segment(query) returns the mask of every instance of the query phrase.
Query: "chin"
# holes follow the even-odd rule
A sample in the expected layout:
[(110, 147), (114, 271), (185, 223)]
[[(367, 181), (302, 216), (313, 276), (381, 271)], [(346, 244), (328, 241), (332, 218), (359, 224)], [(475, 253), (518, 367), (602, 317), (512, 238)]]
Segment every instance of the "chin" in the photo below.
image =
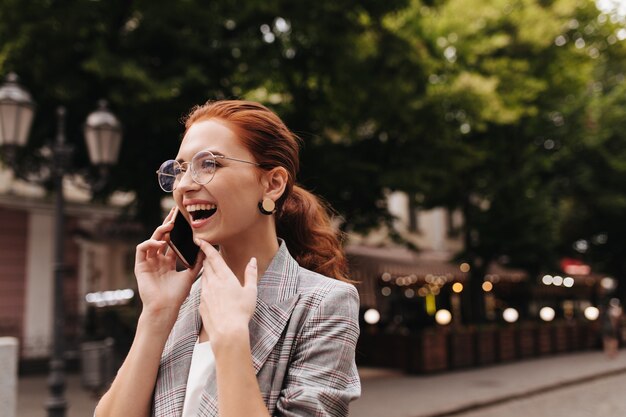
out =
[(200, 232), (194, 232), (194, 238), (197, 238), (208, 242), (212, 244), (217, 244), (215, 243), (218, 239), (218, 237), (213, 233), (207, 232), (203, 232), (199, 231)]
[(194, 238), (198, 238), (206, 241), (214, 245), (219, 245), (231, 239), (234, 236), (231, 234), (226, 234), (222, 231), (214, 229), (207, 230), (198, 230), (194, 231)]

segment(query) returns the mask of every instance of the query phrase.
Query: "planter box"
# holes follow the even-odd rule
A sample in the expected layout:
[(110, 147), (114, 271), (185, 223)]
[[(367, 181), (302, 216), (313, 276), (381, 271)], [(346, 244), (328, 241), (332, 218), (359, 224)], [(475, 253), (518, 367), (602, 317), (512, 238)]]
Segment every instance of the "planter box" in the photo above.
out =
[(398, 369), (405, 369), (407, 364), (409, 353), (408, 336), (391, 334), (362, 334), (358, 341), (356, 353), (356, 364), (377, 367), (384, 367)]
[(578, 322), (573, 322), (568, 325), (567, 328), (569, 335), (570, 345), (571, 349), (576, 351), (585, 349), (584, 344), (582, 337), (581, 327)]
[(565, 352), (571, 350), (571, 346), (568, 329), (568, 325), (564, 323), (558, 323), (553, 329), (553, 344), (554, 352)]
[(484, 328), (476, 330), (474, 341), (475, 339), (475, 363), (478, 365), (485, 365), (495, 363), (497, 359), (496, 338), (497, 330), (493, 328)]
[(585, 338), (585, 349), (598, 349), (601, 347), (602, 343), (600, 329), (600, 325), (599, 320), (592, 323), (588, 323), (585, 327), (585, 332), (584, 330)]
[(594, 331), (594, 328), (591, 323), (584, 322), (578, 324), (579, 334), (578, 342), (581, 350), (585, 350), (594, 349), (599, 347), (601, 342), (600, 339), (599, 334)]
[(547, 355), (553, 353), (552, 330), (551, 326), (543, 324), (537, 327), (536, 336), (536, 350), (538, 355)]
[(448, 351), (447, 336), (445, 332), (427, 329), (423, 331), (419, 336), (410, 336), (410, 354), (407, 363), (406, 371), (412, 373), (429, 373), (448, 370)]
[(474, 332), (470, 330), (465, 329), (461, 330), (453, 330), (449, 335), (449, 359), (450, 367), (455, 369), (469, 367), (474, 365)]
[(518, 354), (520, 358), (525, 358), (532, 357), (536, 355), (536, 328), (533, 326), (529, 326), (525, 325), (517, 329)]
[(515, 329), (509, 326), (498, 329), (497, 334), (497, 342), (496, 340), (498, 354), (497, 355), (499, 362), (505, 362), (510, 361), (515, 359), (517, 355), (516, 349), (515, 334)]

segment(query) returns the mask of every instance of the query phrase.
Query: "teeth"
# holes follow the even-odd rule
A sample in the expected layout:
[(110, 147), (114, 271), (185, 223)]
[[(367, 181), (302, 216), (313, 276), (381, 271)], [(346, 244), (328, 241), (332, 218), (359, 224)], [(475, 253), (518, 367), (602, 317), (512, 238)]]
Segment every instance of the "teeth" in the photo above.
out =
[(215, 204), (194, 204), (186, 206), (187, 211), (191, 213), (200, 210), (209, 210), (217, 208)]

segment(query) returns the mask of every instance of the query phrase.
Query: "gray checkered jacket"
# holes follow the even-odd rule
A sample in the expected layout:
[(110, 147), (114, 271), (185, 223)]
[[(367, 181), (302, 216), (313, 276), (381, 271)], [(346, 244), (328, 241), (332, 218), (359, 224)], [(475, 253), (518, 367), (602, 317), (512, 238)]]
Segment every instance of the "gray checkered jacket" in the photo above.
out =
[[(349, 403), (360, 396), (360, 383), (355, 362), (355, 348), (359, 333), (358, 322), (359, 298), (354, 286), (310, 271), (299, 266), (289, 253), (284, 242), (281, 242), (279, 250), (259, 283), (256, 309), (249, 325), (253, 364), (264, 401), (271, 416), (347, 416)], [(193, 351), (201, 326), (201, 320), (198, 310), (200, 299), (199, 279), (193, 286), (189, 296), (182, 306), (177, 321), (163, 350), (153, 401), (153, 417), (181, 417), (188, 375)], [(201, 398), (199, 416), (218, 416), (215, 372), (214, 367), (209, 375)]]

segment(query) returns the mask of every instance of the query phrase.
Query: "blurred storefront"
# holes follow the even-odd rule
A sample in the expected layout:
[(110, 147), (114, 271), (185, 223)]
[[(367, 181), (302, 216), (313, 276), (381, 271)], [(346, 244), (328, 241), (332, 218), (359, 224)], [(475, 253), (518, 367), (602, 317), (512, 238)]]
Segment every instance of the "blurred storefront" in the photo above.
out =
[(415, 252), (398, 247), (376, 248), (352, 245), (347, 247), (352, 277), (359, 282), (357, 286), (361, 297), (361, 334), (357, 351), (357, 363), (361, 365), (394, 368), (411, 373), (429, 373), (485, 365), (565, 352), (599, 348), (601, 339), (599, 318), (603, 302), (611, 283), (597, 274), (571, 275), (542, 275), (537, 283), (523, 271), (496, 264), (490, 265), (483, 279), (482, 286), (486, 311), (486, 322), (467, 324), (461, 320), (463, 297), (469, 283), (469, 272), (467, 264), (453, 262), (436, 252)]
[[(441, 310), (449, 311), (452, 324), (460, 324), (462, 309), (461, 293), (466, 290), (469, 276), (469, 266), (462, 262), (455, 262), (451, 260), (452, 253), (440, 251), (426, 251), (416, 252), (402, 247), (383, 247), (377, 248), (358, 245), (351, 245), (346, 248), (352, 278), (356, 280), (361, 299), (362, 311), (373, 309), (380, 313), (380, 322), (378, 326), (387, 331), (418, 331), (424, 328), (436, 325), (436, 313)], [(487, 312), (495, 321), (495, 315), (514, 302), (517, 287), (528, 279), (527, 274), (521, 270), (506, 268), (494, 263), (487, 270), (483, 287)]]
[[(52, 338), (54, 217), (53, 212), (53, 201), (44, 189), (15, 179), (6, 171), (0, 170), (0, 336), (16, 336), (20, 342), (20, 358), (22, 362), (44, 364), (48, 357)], [(66, 319), (65, 338), (69, 356), (78, 351), (79, 343), (87, 338), (89, 329), (88, 320), (90, 305), (85, 297), (89, 294), (98, 294), (108, 290), (134, 289), (136, 285), (132, 274), (134, 249), (139, 231), (138, 225), (119, 221), (120, 215), (132, 197), (119, 193), (113, 196), (107, 205), (92, 203), (90, 195), (68, 183), (65, 190), (68, 202), (66, 207), (64, 305)]]
[[(350, 236), (350, 243), (346, 248), (352, 277), (357, 283), (361, 299), (361, 336), (357, 350), (357, 362), (362, 365), (398, 368), (409, 372), (426, 373), (494, 363), (570, 351), (598, 348), (600, 344), (600, 323), (603, 305), (615, 280), (594, 272), (580, 260), (564, 259), (556, 270), (530, 276), (526, 271), (497, 263), (488, 264), (483, 276), (476, 277), (469, 264), (454, 260), (455, 255), (463, 251), (463, 242), (458, 232), (464, 223), (461, 214), (441, 208), (423, 211), (412, 206), (407, 195), (394, 191), (388, 197), (388, 209), (396, 218), (391, 232), (383, 227), (364, 236)], [(470, 278), (480, 280), (486, 316), (478, 323), (463, 319), (469, 304)], [(403, 247), (389, 238), (393, 233), (403, 240)]]

